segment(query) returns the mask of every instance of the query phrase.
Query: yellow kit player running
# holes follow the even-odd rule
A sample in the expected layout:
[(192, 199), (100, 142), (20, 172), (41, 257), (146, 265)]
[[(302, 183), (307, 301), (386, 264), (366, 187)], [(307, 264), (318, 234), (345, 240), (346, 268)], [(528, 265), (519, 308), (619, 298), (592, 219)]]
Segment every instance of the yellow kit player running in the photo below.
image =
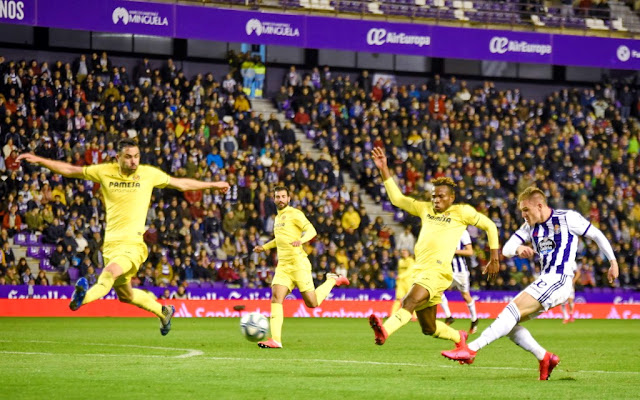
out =
[(151, 312), (160, 318), (162, 335), (167, 335), (171, 328), (171, 319), (175, 311), (173, 306), (163, 306), (147, 293), (141, 290), (132, 288), (130, 281), (147, 257), (148, 250), (143, 238), (146, 217), (153, 189), (168, 187), (183, 191), (192, 190), (217, 189), (224, 193), (228, 190), (229, 184), (225, 182), (204, 182), (192, 179), (171, 177), (159, 169), (148, 165), (140, 165), (140, 153), (137, 143), (131, 139), (123, 139), (118, 142), (116, 162), (82, 167), (25, 153), (18, 157), (18, 161), (22, 160), (40, 165), (66, 177), (90, 180), (99, 183), (104, 198), (106, 214), (106, 228), (104, 237), (103, 256), (105, 266), (95, 285), (89, 289), (87, 280), (83, 277), (77, 281), (70, 305), (71, 310), (77, 310), (80, 306), (102, 298), (113, 288), (121, 302), (129, 303)]
[(288, 189), (282, 186), (277, 186), (274, 191), (274, 198), (278, 211), (274, 225), (274, 239), (261, 246), (255, 246), (253, 251), (258, 253), (277, 247), (278, 263), (272, 285), (271, 316), (270, 321), (271, 339), (257, 343), (262, 348), (282, 348), (281, 335), (283, 320), (283, 300), (294, 287), (298, 288), (307, 307), (312, 308), (318, 307), (326, 298), (334, 286), (349, 285), (348, 278), (334, 274), (327, 274), (327, 280), (315, 290), (311, 270), (311, 264), (301, 245), (313, 239), (316, 235), (315, 228), (301, 211), (288, 205), (290, 200)]
[(499, 271), (499, 244), (497, 228), (493, 222), (470, 206), (462, 204), (453, 205), (456, 184), (449, 178), (441, 178), (433, 180), (434, 188), (431, 202), (419, 201), (403, 195), (389, 172), (386, 155), (381, 148), (374, 148), (372, 154), (376, 165), (381, 173), (388, 196), (395, 206), (421, 218), (422, 224), (420, 234), (415, 246), (416, 263), (412, 279), (413, 284), (409, 292), (402, 301), (402, 307), (383, 324), (379, 318), (373, 314), (368, 319), (374, 332), (376, 344), (383, 345), (390, 335), (410, 321), (413, 312), (416, 312), (423, 334), (453, 341), (457, 347), (465, 345), (467, 335), (466, 331), (456, 331), (442, 322), (436, 320), (436, 306), (440, 303), (441, 295), (452, 283), (452, 268), (451, 263), (462, 233), (468, 225), (473, 225), (487, 231), (492, 257), (482, 273), (488, 273), (491, 277)]
[(400, 309), (401, 307), (403, 297), (408, 293), (412, 283), (413, 268), (415, 264), (415, 260), (407, 249), (403, 249), (401, 252), (401, 258), (398, 262), (398, 273), (396, 279), (396, 300), (394, 301), (390, 315), (392, 315)]

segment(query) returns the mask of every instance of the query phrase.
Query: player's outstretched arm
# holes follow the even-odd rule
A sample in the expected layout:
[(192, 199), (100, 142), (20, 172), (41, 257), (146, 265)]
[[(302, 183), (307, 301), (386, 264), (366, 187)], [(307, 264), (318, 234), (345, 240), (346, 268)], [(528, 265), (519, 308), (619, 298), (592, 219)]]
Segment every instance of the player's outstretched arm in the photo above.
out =
[(377, 147), (372, 150), (372, 155), (375, 164), (381, 175), (388, 195), (390, 200), (393, 205), (414, 215), (417, 215), (414, 205), (416, 200), (410, 197), (404, 196), (393, 179), (388, 168), (386, 154), (382, 148)]
[(487, 233), (490, 250), (490, 260), (483, 270), (483, 274), (488, 274), (490, 279), (492, 279), (496, 277), (500, 267), (499, 237), (497, 227), (493, 221), (480, 213), (476, 213), (476, 219), (475, 226), (483, 230)]
[(31, 153), (24, 153), (18, 156), (17, 161), (19, 162), (23, 160), (28, 162), (28, 163), (41, 165), (55, 173), (71, 178), (84, 178), (83, 170), (82, 167), (73, 165), (65, 162), (44, 158)]
[(612, 247), (609, 241), (603, 233), (599, 229), (592, 225), (581, 215), (575, 212), (573, 212), (566, 215), (570, 223), (570, 229), (572, 233), (586, 237), (596, 242), (599, 248), (610, 262), (610, 266), (607, 277), (610, 284), (613, 284), (619, 274), (619, 267)]
[(196, 179), (170, 177), (169, 186), (171, 188), (177, 189), (181, 191), (199, 190), (212, 189), (216, 189), (220, 191), (224, 194), (229, 190), (230, 186), (227, 182), (221, 181), (210, 182), (195, 180)]

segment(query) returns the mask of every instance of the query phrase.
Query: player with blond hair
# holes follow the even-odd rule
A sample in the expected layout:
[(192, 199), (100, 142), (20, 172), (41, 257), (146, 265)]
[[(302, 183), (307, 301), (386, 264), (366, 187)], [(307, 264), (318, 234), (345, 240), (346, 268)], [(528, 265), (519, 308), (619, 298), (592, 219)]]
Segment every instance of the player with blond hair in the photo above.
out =
[[(527, 188), (519, 195), (518, 204), (525, 222), (506, 243), (503, 249), (503, 256), (508, 257), (518, 256), (526, 259), (539, 254), (541, 265), (541, 275), (514, 298), (505, 308), (491, 325), (485, 329), (477, 339), (454, 350), (441, 352), (447, 358), (469, 364), (473, 362), (479, 350), (501, 337), (508, 336), (514, 343), (533, 354), (539, 361), (539, 380), (548, 380), (552, 371), (559, 364), (559, 357), (543, 348), (520, 323), (536, 317), (541, 313), (566, 301), (572, 290), (575, 261), (579, 237), (587, 237), (595, 241), (610, 263), (608, 278), (611, 284), (618, 276), (618, 266), (612, 247), (602, 232), (591, 224), (580, 214), (571, 210), (553, 210), (548, 206), (545, 194), (538, 188), (533, 186)], [(525, 245), (530, 242), (532, 246)]]

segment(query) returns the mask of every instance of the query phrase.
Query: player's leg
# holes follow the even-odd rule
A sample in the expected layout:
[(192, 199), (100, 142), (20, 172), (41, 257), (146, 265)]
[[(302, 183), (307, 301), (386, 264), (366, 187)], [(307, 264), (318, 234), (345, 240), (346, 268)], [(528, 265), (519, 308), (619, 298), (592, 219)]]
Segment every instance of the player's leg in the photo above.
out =
[[(115, 280), (123, 274), (123, 270), (121, 266), (115, 262), (111, 262), (102, 271), (95, 285), (87, 290), (87, 284), (86, 279), (82, 278), (77, 282), (70, 306), (71, 310), (77, 310), (80, 306), (102, 298), (111, 290), (114, 284)], [(105, 263), (107, 259), (105, 256)]]
[(415, 310), (418, 306), (426, 304), (430, 296), (429, 291), (420, 285), (414, 284), (402, 301), (402, 307), (395, 313), (388, 318), (383, 324), (378, 316), (371, 314), (369, 320), (370, 325), (374, 332), (376, 344), (380, 345), (384, 344), (387, 338), (392, 334), (410, 321)]
[(567, 310), (567, 303), (564, 303), (560, 305), (563, 315), (563, 323), (566, 324), (569, 322), (569, 314)]
[(574, 322), (574, 321), (575, 301), (573, 296), (568, 299), (569, 317), (569, 322)]
[[(278, 276), (278, 283), (272, 283), (271, 315), (270, 318), (270, 325), (271, 337), (268, 341), (259, 342), (258, 346), (262, 348), (282, 348), (282, 329), (284, 317), (283, 310), (283, 303), (285, 298), (291, 290), (290, 288), (294, 286), (292, 281), (289, 285), (283, 285), (284, 281), (284, 276)], [(276, 276), (279, 274), (276, 271)], [(274, 282), (276, 278), (274, 276)]]
[(167, 335), (171, 329), (171, 321), (176, 309), (171, 305), (165, 306), (160, 303), (149, 293), (139, 289), (133, 289), (130, 282), (131, 276), (125, 273), (121, 278), (117, 280), (114, 289), (118, 297), (118, 300), (124, 303), (131, 304), (150, 312), (157, 316), (160, 320), (160, 331), (163, 336)]
[[(327, 274), (325, 282), (318, 287), (314, 289), (313, 280), (311, 273), (311, 269), (307, 270), (297, 271), (294, 274), (294, 282), (299, 289), (307, 307), (312, 308), (318, 307), (326, 298), (334, 287), (334, 286), (349, 285), (349, 281), (346, 277), (331, 273)], [(306, 262), (311, 266), (307, 259)]]
[(447, 325), (451, 325), (455, 320), (456, 319), (452, 318), (451, 312), (448, 304), (448, 300), (444, 293), (442, 293), (440, 306), (441, 306), (444, 312), (446, 317), (445, 322)]
[(471, 319), (471, 323), (469, 331), (469, 335), (477, 332), (478, 323), (479, 323), (476, 310), (475, 303), (474, 299), (470, 295), (469, 291), (462, 291), (461, 294), (463, 298), (466, 303), (470, 313)]
[(433, 305), (416, 311), (417, 317), (421, 327), (422, 333), (433, 337), (452, 341), (457, 344), (466, 340), (466, 332), (456, 330), (441, 321), (436, 319), (437, 305)]

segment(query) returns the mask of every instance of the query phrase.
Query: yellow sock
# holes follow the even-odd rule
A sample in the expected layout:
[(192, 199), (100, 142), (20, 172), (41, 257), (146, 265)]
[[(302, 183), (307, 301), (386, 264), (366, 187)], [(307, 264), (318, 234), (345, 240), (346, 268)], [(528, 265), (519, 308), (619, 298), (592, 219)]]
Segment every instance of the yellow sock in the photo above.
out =
[(151, 312), (160, 318), (164, 317), (163, 316), (162, 309), (162, 305), (146, 292), (142, 290), (138, 289), (133, 289), (133, 298), (131, 304), (148, 311)]
[(86, 294), (82, 304), (87, 304), (91, 302), (99, 299), (105, 296), (112, 288), (114, 283), (114, 279), (111, 273), (105, 270), (100, 274), (100, 275), (96, 284), (89, 289)]
[(395, 300), (392, 306), (392, 308), (390, 314), (389, 314), (390, 316), (394, 314), (401, 308), (401, 304), (402, 304), (400, 300)]
[(410, 321), (413, 314), (401, 307), (396, 313), (387, 319), (383, 325), (386, 331), (389, 336)]
[(271, 303), (271, 313), (270, 322), (271, 338), (278, 342), (282, 343), (281, 337), (283, 321), (283, 305), (280, 303)]
[(455, 343), (460, 343), (460, 336), (459, 331), (454, 329), (442, 322), (438, 320), (436, 323), (436, 330), (432, 336), (435, 338), (439, 338), (453, 341)]
[(318, 304), (319, 305), (324, 301), (331, 291), (335, 285), (336, 281), (336, 280), (332, 278), (328, 278), (323, 284), (318, 287), (315, 291)]

